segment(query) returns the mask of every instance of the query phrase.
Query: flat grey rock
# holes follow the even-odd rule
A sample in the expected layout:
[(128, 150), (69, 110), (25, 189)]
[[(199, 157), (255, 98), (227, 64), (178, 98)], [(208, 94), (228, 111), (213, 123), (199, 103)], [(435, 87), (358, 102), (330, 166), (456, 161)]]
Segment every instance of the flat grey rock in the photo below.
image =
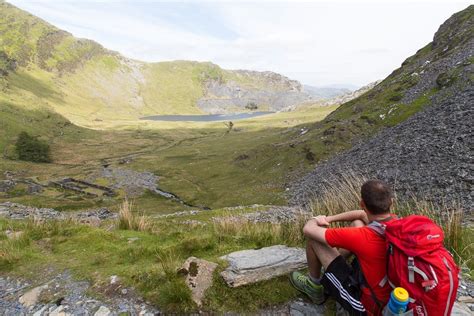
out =
[(318, 315), (324, 315), (325, 311), (325, 309), (323, 305), (317, 305), (302, 301), (295, 301), (290, 304), (289, 308), (291, 316), (297, 316)]
[(451, 316), (468, 316), (472, 315), (472, 311), (465, 305), (458, 302), (455, 302), (453, 308), (451, 312)]
[(261, 281), (266, 280), (279, 276), (304, 268), (307, 264), (305, 250), (301, 248), (292, 248), (282, 245), (267, 247), (256, 250), (245, 250), (232, 253), (220, 258), (229, 262), (229, 267), (221, 273), (228, 286), (232, 287), (236, 287)]

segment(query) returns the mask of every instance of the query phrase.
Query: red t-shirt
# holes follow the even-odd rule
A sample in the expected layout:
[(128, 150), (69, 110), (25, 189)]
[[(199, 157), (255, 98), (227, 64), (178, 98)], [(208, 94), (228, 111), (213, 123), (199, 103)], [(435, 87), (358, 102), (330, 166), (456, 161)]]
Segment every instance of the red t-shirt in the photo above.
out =
[[(391, 288), (387, 283), (383, 288), (378, 285), (386, 275), (386, 243), (383, 237), (379, 235), (371, 229), (367, 227), (350, 227), (346, 228), (342, 228), (326, 229), (325, 238), (329, 246), (334, 247), (347, 249), (357, 256), (361, 269), (365, 277), (368, 284), (374, 292), (379, 301), (384, 303), (388, 302), (390, 296)], [(378, 309), (376, 304), (373, 299), (369, 289), (363, 287), (361, 301), (369, 315), (379, 314)]]

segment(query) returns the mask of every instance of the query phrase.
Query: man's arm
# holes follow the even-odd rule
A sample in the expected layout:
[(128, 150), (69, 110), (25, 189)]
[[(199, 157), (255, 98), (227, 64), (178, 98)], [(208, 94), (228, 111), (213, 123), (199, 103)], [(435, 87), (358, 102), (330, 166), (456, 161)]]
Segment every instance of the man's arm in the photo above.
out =
[(316, 219), (310, 219), (305, 225), (303, 229), (303, 232), (306, 237), (318, 242), (328, 245), (327, 244), (325, 237), (326, 228), (320, 225), (318, 225), (318, 223)]
[(303, 229), (303, 232), (306, 237), (319, 242), (328, 245), (325, 237), (326, 230), (325, 226), (329, 226), (331, 222), (346, 221), (351, 221), (360, 220), (367, 224), (368, 224), (368, 220), (367, 215), (364, 210), (355, 210), (329, 216), (320, 215), (313, 218), (306, 223)]
[(366, 212), (362, 210), (353, 210), (355, 211), (350, 211), (338, 214), (327, 216), (326, 215), (325, 219), (328, 223), (335, 222), (346, 221), (351, 222), (357, 220), (361, 220), (367, 225), (369, 221)]

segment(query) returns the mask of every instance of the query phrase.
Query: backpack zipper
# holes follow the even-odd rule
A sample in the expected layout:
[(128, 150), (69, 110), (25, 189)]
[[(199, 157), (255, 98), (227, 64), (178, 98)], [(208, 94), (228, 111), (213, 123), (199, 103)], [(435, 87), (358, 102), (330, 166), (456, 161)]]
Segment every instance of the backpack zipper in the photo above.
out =
[(447, 303), (444, 315), (447, 316), (448, 316), (449, 308), (451, 303), (451, 299), (454, 285), (454, 282), (451, 268), (448, 263), (445, 257), (443, 257), (443, 261), (445, 264), (447, 268), (449, 277), (450, 285), (450, 290), (449, 290)]

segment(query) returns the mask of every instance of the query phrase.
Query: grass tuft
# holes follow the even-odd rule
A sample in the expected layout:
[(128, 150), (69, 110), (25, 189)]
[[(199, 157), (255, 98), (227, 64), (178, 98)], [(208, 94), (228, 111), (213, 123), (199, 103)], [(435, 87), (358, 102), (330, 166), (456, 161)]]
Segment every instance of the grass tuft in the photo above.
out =
[(124, 200), (121, 206), (120, 206), (118, 222), (118, 228), (123, 230), (146, 231), (153, 231), (153, 226), (149, 218), (143, 214), (139, 215), (135, 214), (132, 210), (133, 206), (128, 200)]
[(294, 221), (283, 223), (256, 223), (243, 218), (228, 215), (214, 221), (213, 227), (215, 232), (215, 235), (219, 237), (221, 242), (225, 242), (226, 238), (230, 238), (237, 241), (253, 243), (258, 247), (264, 247), (279, 244), (283, 244), (295, 246), (301, 246), (304, 240), (302, 229), (307, 219), (303, 214)]

